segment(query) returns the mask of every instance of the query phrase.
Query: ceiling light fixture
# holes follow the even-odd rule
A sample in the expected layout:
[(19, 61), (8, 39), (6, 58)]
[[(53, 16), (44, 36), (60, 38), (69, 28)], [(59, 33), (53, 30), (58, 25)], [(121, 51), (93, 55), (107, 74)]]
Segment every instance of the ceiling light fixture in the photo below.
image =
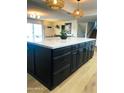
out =
[(78, 4), (77, 9), (76, 8), (72, 14), (74, 16), (77, 18), (78, 18), (84, 15), (83, 11), (80, 9), (79, 8), (79, 1), (81, 0), (77, 0)]
[(48, 6), (52, 8), (53, 9), (57, 10), (63, 8), (64, 6), (64, 0), (46, 0)]
[(40, 19), (40, 15), (41, 17), (40, 13), (39, 13), (35, 11), (28, 11), (28, 13), (27, 13), (30, 18), (36, 19)]

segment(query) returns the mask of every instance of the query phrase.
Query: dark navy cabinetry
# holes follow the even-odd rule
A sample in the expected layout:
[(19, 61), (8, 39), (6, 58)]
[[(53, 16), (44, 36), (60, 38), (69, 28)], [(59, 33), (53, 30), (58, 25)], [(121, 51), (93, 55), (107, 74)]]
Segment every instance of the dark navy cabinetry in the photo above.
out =
[(53, 50), (53, 56), (52, 60), (53, 68), (53, 74), (52, 72), (53, 76), (53, 85), (54, 87), (58, 85), (60, 83), (70, 75), (70, 71), (71, 59), (71, 51), (70, 53), (71, 49), (71, 46), (67, 47), (66, 47)]
[(73, 72), (77, 69), (78, 61), (78, 54), (79, 56), (78, 50), (74, 50), (72, 51), (71, 60), (71, 72)]
[(32, 44), (28, 43), (27, 46), (27, 69), (28, 73), (36, 74), (35, 73), (35, 67), (34, 64), (35, 66), (34, 59), (34, 46)]
[(60, 48), (52, 49), (45, 47), (42, 46), (37, 44), (28, 42), (27, 45), (27, 71), (38, 80), (48, 88), (50, 89), (50, 90), (54, 88), (64, 80), (81, 66), (87, 62), (88, 60), (92, 58), (94, 51), (94, 45), (95, 45), (94, 41), (87, 41), (89, 42), (85, 42), (77, 44), (64, 47)]

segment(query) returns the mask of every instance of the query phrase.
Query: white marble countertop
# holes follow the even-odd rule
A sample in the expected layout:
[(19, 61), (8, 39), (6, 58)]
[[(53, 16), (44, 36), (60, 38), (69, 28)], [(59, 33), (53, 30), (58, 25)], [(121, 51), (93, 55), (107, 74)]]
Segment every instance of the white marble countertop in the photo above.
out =
[(76, 44), (84, 42), (96, 40), (94, 39), (88, 38), (84, 38), (72, 37), (68, 37), (68, 38), (64, 40), (60, 39), (60, 37), (54, 37), (50, 38), (45, 38), (44, 40), (40, 41), (27, 41), (41, 46), (47, 47), (53, 49), (59, 48), (67, 46)]

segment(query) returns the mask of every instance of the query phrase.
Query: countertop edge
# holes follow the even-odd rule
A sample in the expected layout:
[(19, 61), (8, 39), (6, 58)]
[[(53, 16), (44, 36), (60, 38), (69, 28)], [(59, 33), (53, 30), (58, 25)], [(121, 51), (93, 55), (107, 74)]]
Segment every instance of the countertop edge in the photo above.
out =
[(86, 41), (83, 41), (79, 42), (66, 45), (55, 47), (48, 46), (41, 43), (40, 44), (36, 42), (33, 42), (27, 41), (27, 43), (30, 43), (40, 46), (47, 48), (54, 49), (60, 48), (73, 45), (83, 43), (83, 42), (96, 41), (96, 39), (90, 39)]

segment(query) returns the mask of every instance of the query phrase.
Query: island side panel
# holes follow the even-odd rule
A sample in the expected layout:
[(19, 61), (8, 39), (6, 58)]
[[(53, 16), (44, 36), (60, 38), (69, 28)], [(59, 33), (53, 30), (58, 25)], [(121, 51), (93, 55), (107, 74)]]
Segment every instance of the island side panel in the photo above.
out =
[(52, 74), (51, 76), (52, 72), (50, 71), (52, 71), (52, 67), (51, 64), (52, 66), (51, 58), (52, 54), (51, 56), (52, 52), (52, 50), (48, 48), (43, 47), (39, 45), (34, 44), (32, 43), (34, 47), (34, 65), (35, 73), (34, 77), (48, 88), (50, 89), (52, 85), (51, 81), (52, 83)]
[(33, 75), (35, 75), (35, 68), (34, 63), (35, 65), (34, 60), (34, 50), (35, 46), (34, 48), (33, 44), (29, 43), (27, 43), (27, 72)]

